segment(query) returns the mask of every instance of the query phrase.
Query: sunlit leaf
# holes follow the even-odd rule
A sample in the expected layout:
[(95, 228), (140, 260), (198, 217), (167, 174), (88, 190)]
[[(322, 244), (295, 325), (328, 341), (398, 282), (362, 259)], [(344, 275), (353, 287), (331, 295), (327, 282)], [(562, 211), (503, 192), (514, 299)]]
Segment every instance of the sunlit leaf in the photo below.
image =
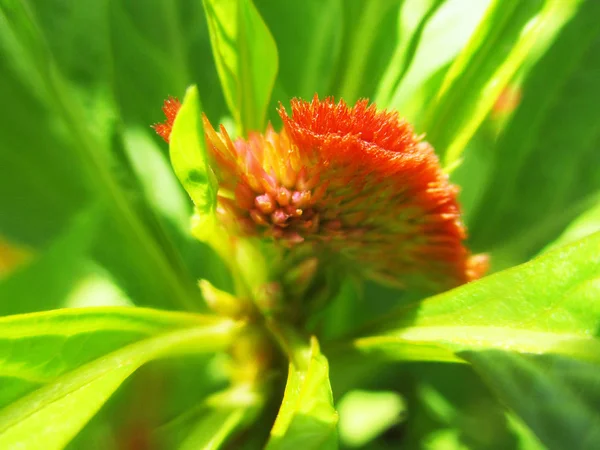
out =
[[(220, 350), (230, 343), (234, 326), (232, 322), (198, 315), (162, 312), (135, 308), (90, 308), (60, 310), (52, 312), (10, 316), (0, 319), (0, 374), (3, 388), (0, 402), (0, 447), (9, 448), (17, 444), (34, 449), (60, 449), (81, 429), (126, 378), (140, 366), (151, 359), (172, 354), (197, 353)], [(77, 410), (77, 414), (65, 415), (65, 411)]]
[[(424, 116), (430, 106), (430, 97), (438, 89), (441, 82), (439, 75), (445, 73), (447, 67), (466, 44), (482, 18), (490, 0), (483, 0), (475, 2), (468, 0), (446, 0), (440, 1), (406, 0), (402, 10), (400, 37), (404, 40), (411, 40), (415, 38), (417, 42), (406, 44), (400, 40), (395, 59), (391, 61), (386, 73), (388, 92), (379, 94), (377, 99), (382, 101), (385, 106), (396, 108), (422, 131), (428, 131), (422, 128)], [(412, 46), (416, 46), (414, 58), (405, 52), (414, 50)], [(420, 29), (419, 21), (423, 22)], [(431, 80), (435, 81), (430, 85)]]
[(361, 97), (371, 96), (377, 85), (377, 81), (385, 69), (388, 61), (388, 56), (393, 52), (397, 27), (398, 11), (404, 1), (394, 0), (375, 0), (366, 2), (358, 0), (344, 0), (343, 16), (339, 18), (344, 20), (344, 40), (339, 64), (338, 75), (334, 82), (333, 91), (347, 102), (352, 103)]
[(600, 234), (596, 233), (588, 238), (548, 253), (528, 263), (490, 276), (401, 309), (384, 319), (383, 332), (355, 340), (353, 346), (361, 352), (382, 352), (394, 359), (405, 359), (451, 361), (459, 360), (455, 352), (466, 350), (500, 349), (532, 354), (547, 353), (564, 354), (585, 360), (600, 361), (600, 341), (597, 336), (600, 325), (600, 304), (597, 300), (600, 287), (600, 259), (598, 251), (600, 244)]
[(417, 2), (408, 0), (404, 0), (400, 10), (398, 29), (399, 38), (396, 43), (396, 47), (387, 67), (378, 84), (375, 101), (379, 105), (383, 107), (389, 105), (391, 98), (409, 69), (416, 55), (425, 28), (436, 12), (443, 4), (445, 0), (430, 0)]
[[(270, 0), (255, 0), (256, 6), (273, 34), (279, 52), (280, 70), (278, 76), (283, 90), (288, 97), (311, 98), (316, 92), (323, 96), (330, 94), (330, 86), (342, 44), (342, 23), (340, 19), (344, 7), (342, 0), (323, 1), (319, 0), (307, 0), (300, 2), (274, 2)], [(277, 101), (286, 102), (286, 98), (278, 98)]]
[(176, 118), (170, 138), (170, 155), (174, 170), (183, 185), (192, 199), (196, 207), (201, 215), (211, 215), (214, 211), (216, 200), (216, 179), (208, 163), (202, 120), (200, 100), (197, 89), (194, 85), (188, 89), (180, 110)]
[(313, 337), (310, 348), (306, 348), (303, 355), (297, 355), (300, 359), (290, 364), (284, 398), (275, 423), (271, 432), (271, 437), (266, 448), (269, 450), (302, 448), (307, 450), (312, 449), (334, 449), (338, 447), (337, 429), (338, 415), (333, 406), (333, 399), (329, 379), (327, 359), (320, 353), (318, 342)]
[(562, 29), (548, 50), (531, 70), (522, 85), (522, 100), (500, 137), (494, 152), (490, 180), (472, 216), (470, 228), (472, 247), (493, 252), (491, 261), (495, 268), (500, 269), (526, 260), (559, 234), (574, 218), (590, 207), (600, 188), (600, 173), (597, 169), (600, 132), (595, 115), (600, 96), (600, 78), (596, 76), (600, 66), (600, 59), (596, 57), (600, 49), (600, 24), (592, 18), (600, 15), (600, 2), (582, 2), (578, 10)]
[(266, 113), (278, 68), (278, 55), (276, 45), (270, 33), (251, 0), (203, 0), (216, 64), (226, 100), (230, 110), (235, 119), (240, 132), (244, 134), (252, 130), (264, 130)]
[(522, 63), (547, 23), (558, 9), (556, 1), (549, 1), (539, 15), (533, 19), (543, 4), (543, 0), (509, 3), (496, 0), (491, 5), (476, 31), (448, 71), (442, 86), (429, 110), (429, 117), (425, 127), (428, 139), (438, 151), (446, 166), (452, 166), (457, 162), (466, 144), (486, 116), (504, 87), (515, 73)]

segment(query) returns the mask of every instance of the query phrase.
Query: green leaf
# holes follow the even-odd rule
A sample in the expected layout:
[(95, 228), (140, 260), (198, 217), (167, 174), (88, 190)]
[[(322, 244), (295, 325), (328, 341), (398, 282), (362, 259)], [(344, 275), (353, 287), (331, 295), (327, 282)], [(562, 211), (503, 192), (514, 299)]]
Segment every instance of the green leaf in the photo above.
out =
[(294, 362), (290, 363), (287, 382), (283, 400), (267, 446), (267, 450), (303, 448), (307, 450), (312, 449), (334, 449), (338, 448), (337, 435), (337, 429), (338, 415), (333, 406), (333, 401), (329, 378), (327, 360), (320, 352), (317, 340), (313, 337), (311, 341), (311, 346), (298, 353)]
[(214, 213), (216, 202), (217, 181), (209, 165), (203, 127), (200, 101), (197, 88), (193, 86), (188, 89), (180, 110), (177, 115), (170, 138), (170, 156), (174, 171), (193, 201), (200, 214), (208, 216)]
[(386, 70), (385, 78), (389, 84), (386, 92), (383, 85), (376, 99), (383, 102), (382, 106), (395, 108), (412, 123), (416, 124), (419, 130), (428, 131), (423, 129), (422, 117), (429, 107), (430, 97), (438, 89), (441, 82), (440, 76), (465, 45), (481, 20), (490, 0), (483, 0), (475, 2), (468, 0), (446, 0), (425, 2), (421, 0), (406, 0), (401, 12), (398, 47)]
[[(160, 116), (160, 104), (169, 95), (181, 95), (193, 79), (190, 67), (191, 61), (186, 54), (191, 37), (182, 31), (182, 21), (179, 16), (180, 3), (168, 0), (147, 0), (143, 3), (127, 0), (105, 2), (109, 13), (109, 35), (97, 36), (96, 40), (111, 42), (109, 63), (114, 73), (111, 79), (115, 101), (119, 106), (119, 112), (122, 120), (129, 128), (137, 126), (149, 132), (148, 125), (158, 120)], [(198, 61), (210, 67), (210, 51), (198, 52), (193, 57)], [(198, 13), (194, 17), (202, 17)]]
[(500, 0), (495, 0), (490, 6), (486, 15), (466, 46), (452, 64), (434, 101), (429, 107), (429, 116), (426, 122), (427, 138), (437, 150), (446, 167), (456, 165), (466, 144), (482, 122), (504, 88), (521, 65), (546, 25), (552, 22), (553, 17), (560, 8), (557, 1), (548, 1), (544, 9), (535, 17), (543, 3), (543, 0), (507, 3)]
[(519, 448), (525, 450), (544, 450), (545, 448), (533, 432), (525, 425), (521, 419), (514, 414), (506, 412), (506, 416), (508, 425), (519, 442)]
[[(206, 145), (199, 94), (195, 85), (187, 89), (184, 100), (176, 117), (170, 137), (170, 156), (174, 171), (195, 205), (195, 213), (192, 219), (192, 234), (198, 239), (210, 245), (221, 257), (223, 262), (230, 267), (234, 281), (239, 286), (239, 277), (237, 273), (234, 254), (246, 244), (241, 242), (237, 245), (232, 244), (219, 227), (215, 213), (218, 187), (216, 177), (210, 166)], [(217, 264), (222, 262), (213, 260), (212, 269), (219, 268), (222, 273), (225, 269)], [(257, 269), (256, 259), (253, 264), (245, 268)]]
[(390, 104), (392, 96), (397, 89), (400, 83), (408, 71), (416, 55), (425, 28), (436, 12), (443, 4), (446, 0), (430, 0), (418, 2), (412, 2), (409, 0), (403, 0), (404, 5), (401, 7), (398, 28), (399, 37), (396, 41), (396, 46), (392, 57), (385, 71), (378, 84), (375, 101), (380, 107), (385, 107)]
[(344, 22), (344, 37), (338, 77), (334, 85), (334, 92), (350, 104), (354, 103), (358, 98), (368, 96), (372, 94), (394, 48), (395, 34), (397, 27), (398, 10), (402, 7), (403, 1), (391, 0), (374, 0), (366, 2), (359, 0), (345, 0), (342, 18)]
[[(324, 2), (320, 0), (307, 0), (300, 2), (274, 2), (270, 0), (255, 0), (256, 6), (273, 34), (279, 53), (280, 68), (278, 78), (284, 91), (288, 97), (311, 98), (316, 92), (323, 96), (330, 94), (330, 86), (341, 48), (342, 40), (342, 23), (339, 19), (343, 12), (342, 0), (331, 0)], [(285, 102), (284, 98), (276, 99)]]
[(600, 174), (596, 169), (598, 159), (597, 150), (600, 139), (600, 132), (595, 115), (600, 98), (600, 78), (596, 76), (600, 66), (600, 61), (596, 56), (600, 50), (600, 24), (592, 18), (600, 15), (600, 2), (581, 2), (577, 11), (561, 30), (552, 45), (531, 70), (522, 85), (522, 101), (502, 133), (494, 150), (490, 179), (472, 217), (470, 228), (472, 247), (476, 250), (491, 251), (494, 268), (502, 268), (527, 260), (561, 232), (572, 220), (588, 208), (600, 189)]
[[(125, 149), (132, 166), (131, 177), (138, 177), (140, 190), (144, 193), (149, 205), (141, 211), (145, 213), (147, 224), (154, 224), (154, 229), (158, 240), (169, 243), (165, 250), (165, 257), (170, 257), (178, 273), (185, 279), (207, 279), (227, 290), (231, 284), (229, 272), (225, 265), (207, 244), (196, 239), (191, 234), (190, 223), (193, 207), (186, 192), (174, 172), (168, 156), (163, 154), (159, 146), (151, 137), (148, 132), (137, 127), (129, 127), (124, 131)], [(181, 149), (183, 153), (189, 152), (189, 162), (192, 163), (205, 144), (203, 139), (199, 143), (191, 136), (186, 138)], [(186, 155), (177, 156), (179, 164), (186, 165)], [(110, 264), (114, 271), (116, 260), (110, 259)], [(200, 154), (201, 163), (204, 153)], [(207, 193), (207, 203), (210, 198)], [(191, 120), (198, 120), (193, 116)]]
[(13, 273), (6, 279), (0, 280), (0, 315), (31, 312), (56, 308), (62, 306), (77, 280), (82, 276), (81, 266), (85, 260), (99, 224), (99, 208), (91, 208), (79, 215), (65, 233), (61, 236), (41, 255), (37, 259)]
[(239, 134), (244, 135), (253, 130), (262, 132), (265, 126), (266, 111), (278, 70), (278, 53), (274, 40), (251, 0), (203, 0), (215, 61), (227, 103), (238, 127)]
[(520, 266), (487, 277), (390, 313), (379, 327), (383, 332), (354, 340), (353, 345), (359, 352), (383, 353), (387, 358), (420, 360), (461, 361), (456, 352), (467, 350), (501, 349), (525, 353), (551, 353), (567, 355), (585, 360), (600, 361), (600, 341), (598, 335), (600, 328), (600, 302), (596, 301), (600, 287), (600, 257), (598, 251), (600, 244), (600, 232), (583, 240), (548, 253)]
[[(0, 230), (13, 240), (37, 247), (48, 243), (86, 203), (98, 201), (106, 207), (106, 216), (100, 228), (100, 238), (93, 255), (114, 277), (134, 302), (164, 307), (198, 309), (200, 301), (195, 281), (186, 270), (180, 253), (173, 245), (165, 225), (148, 206), (123, 153), (116, 103), (113, 98), (110, 51), (106, 48), (108, 40), (108, 10), (99, 6), (96, 16), (80, 5), (57, 0), (42, 3), (14, 2), (0, 4), (0, 39), (5, 45), (0, 46), (0, 93), (5, 101), (13, 106), (1, 114), (2, 122), (8, 130), (0, 133), (0, 164), (3, 173), (0, 177), (0, 189), (3, 214), (0, 223)], [(90, 53), (80, 50), (90, 47)]]
[(16, 444), (33, 449), (60, 449), (73, 438), (127, 377), (143, 364), (155, 358), (175, 354), (211, 352), (223, 349), (230, 342), (235, 323), (211, 317), (134, 308), (90, 308), (86, 309), (70, 309), (0, 318), (0, 375), (3, 387), (0, 402), (0, 448), (11, 448)]
[(504, 404), (517, 413), (548, 449), (559, 449), (570, 448), (581, 449), (598, 448), (600, 444), (600, 413), (597, 408), (600, 403), (600, 366), (555, 355), (534, 356), (517, 354), (498, 350), (490, 350), (479, 352), (466, 352), (461, 355), (471, 363)]

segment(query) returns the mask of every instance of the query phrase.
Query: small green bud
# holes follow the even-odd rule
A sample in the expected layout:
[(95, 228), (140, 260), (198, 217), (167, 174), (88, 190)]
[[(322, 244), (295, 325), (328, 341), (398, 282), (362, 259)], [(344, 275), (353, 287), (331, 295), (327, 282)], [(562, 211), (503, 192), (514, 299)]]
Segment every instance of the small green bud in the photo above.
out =
[(248, 312), (247, 302), (215, 287), (208, 280), (200, 280), (198, 283), (199, 287), (206, 302), (210, 309), (220, 315), (237, 319), (245, 316)]

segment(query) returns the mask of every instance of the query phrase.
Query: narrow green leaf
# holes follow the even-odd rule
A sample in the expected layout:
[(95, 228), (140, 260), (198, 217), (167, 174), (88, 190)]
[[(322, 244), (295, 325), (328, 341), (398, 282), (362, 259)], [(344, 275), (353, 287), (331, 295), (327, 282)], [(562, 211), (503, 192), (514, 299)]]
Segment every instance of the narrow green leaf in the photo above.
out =
[(375, 101), (380, 107), (387, 107), (390, 103), (393, 95), (414, 61), (425, 28), (436, 12), (446, 0), (430, 0), (418, 2), (412, 2), (408, 0), (404, 0), (400, 12), (398, 27), (399, 37), (396, 42), (396, 47), (387, 67), (378, 84)]
[(600, 361), (600, 304), (597, 300), (600, 287), (600, 232), (588, 238), (548, 253), (530, 262), (400, 309), (386, 318), (379, 334), (354, 340), (353, 346), (361, 352), (383, 352), (387, 358), (450, 361), (460, 359), (454, 352), (466, 350), (500, 349), (532, 354), (547, 353), (564, 354), (584, 360)]
[[(211, 317), (134, 308), (90, 308), (86, 309), (70, 309), (0, 318), (0, 379), (3, 387), (0, 398), (0, 448), (11, 448), (16, 444), (33, 449), (60, 449), (73, 438), (126, 378), (140, 366), (154, 358), (172, 354), (209, 352), (223, 349), (230, 341), (235, 325), (229, 321)], [(76, 411), (76, 414), (65, 414), (65, 411)]]
[(328, 361), (320, 352), (317, 340), (313, 337), (311, 341), (311, 347), (298, 354), (297, 362), (290, 363), (287, 383), (282, 404), (266, 448), (269, 450), (302, 448), (307, 450), (312, 449), (337, 449), (338, 445), (337, 430), (338, 415), (333, 406), (333, 398), (329, 380)]
[(170, 156), (175, 173), (192, 199), (199, 213), (204, 216), (209, 216), (214, 213), (216, 202), (217, 181), (209, 165), (204, 134), (200, 101), (197, 88), (192, 85), (187, 91), (181, 108), (176, 118), (170, 138)]
[[(446, 71), (447, 67), (466, 44), (483, 17), (490, 0), (482, 0), (475, 2), (468, 0), (445, 0), (441, 1), (405, 0), (401, 15), (399, 35), (402, 40), (418, 39), (407, 48), (400, 40), (396, 55), (387, 70), (388, 81), (391, 85), (389, 93), (379, 94), (377, 100), (383, 100), (386, 106), (396, 109), (420, 130), (427, 131), (423, 127), (423, 117), (429, 108), (431, 98), (442, 82), (440, 78)], [(415, 52), (413, 58), (405, 52)], [(422, 29), (418, 27), (420, 19), (422, 23)]]
[[(343, 23), (339, 20), (343, 12), (342, 0), (305, 0), (301, 2), (274, 2), (270, 0), (255, 0), (256, 6), (273, 34), (279, 52), (280, 68), (278, 78), (285, 93), (290, 97), (311, 98), (316, 92), (323, 96), (330, 94), (329, 88), (339, 56), (342, 42)], [(285, 103), (284, 98), (276, 99)]]
[(87, 253), (95, 236), (100, 216), (98, 208), (91, 208), (77, 216), (67, 231), (61, 236), (42, 254), (34, 261), (13, 273), (6, 279), (0, 280), (0, 315), (31, 312), (57, 308), (62, 306), (73, 286), (82, 274), (81, 265), (86, 260)]
[(506, 415), (508, 426), (519, 442), (519, 448), (525, 450), (545, 450), (545, 448), (534, 433), (524, 423), (520, 418), (513, 413), (507, 412)]
[(490, 350), (479, 352), (466, 352), (460, 355), (470, 361), (483, 378), (504, 404), (517, 413), (548, 449), (588, 449), (600, 447), (600, 413), (598, 409), (600, 402), (600, 366), (555, 355), (534, 356), (516, 354), (498, 350)]
[(458, 161), (465, 146), (485, 117), (508, 82), (520, 66), (547, 23), (551, 22), (556, 12), (560, 10), (559, 1), (548, 1), (542, 11), (535, 17), (544, 2), (542, 0), (507, 3), (500, 0), (495, 0), (467, 45), (450, 68), (430, 110), (429, 116), (425, 127), (428, 139), (435, 147), (447, 167), (453, 165)]
[[(112, 1), (104, 2), (109, 12), (109, 35), (94, 36), (96, 40), (109, 42), (111, 54), (109, 61), (114, 72), (110, 79), (121, 118), (129, 128), (137, 125), (148, 132), (148, 125), (159, 119), (160, 111), (157, 107), (167, 95), (179, 95), (194, 80), (190, 68), (192, 61), (185, 52), (190, 48), (191, 35), (183, 30), (183, 24), (179, 15), (182, 3), (169, 0), (148, 0), (142, 3), (133, 1)], [(201, 63), (207, 66), (211, 65), (209, 50), (204, 52), (195, 52), (193, 61)], [(62, 9), (54, 7), (58, 15)], [(96, 11), (90, 11), (91, 16)]]
[(398, 11), (403, 2), (396, 0), (390, 0), (354, 1), (346, 0), (345, 17), (345, 43), (341, 60), (341, 76), (336, 90), (339, 96), (349, 103), (353, 103), (362, 96), (369, 95), (367, 85), (372, 84), (373, 88), (385, 67), (386, 58), (378, 61), (378, 54), (387, 54), (392, 52), (394, 40), (389, 37), (395, 30)]
[[(106, 207), (107, 214), (100, 230), (102, 236), (93, 252), (95, 257), (114, 277), (135, 302), (173, 308), (197, 309), (200, 302), (194, 279), (189, 276), (178, 251), (172, 244), (165, 225), (147, 205), (122, 152), (118, 113), (111, 89), (113, 80), (108, 42), (108, 8), (98, 8), (97, 16), (81, 5), (54, 0), (41, 4), (33, 2), (0, 2), (0, 72), (0, 95), (12, 107), (0, 115), (7, 130), (0, 133), (0, 166), (4, 169), (0, 181), (0, 203), (3, 211), (0, 230), (14, 240), (36, 246), (47, 244), (82, 206), (98, 200)], [(64, 23), (65, 17), (78, 19)], [(89, 47), (90, 53), (80, 50)]]
[(278, 56), (276, 44), (260, 15), (251, 0), (202, 0), (206, 14), (214, 57), (226, 100), (230, 110), (236, 121), (240, 134), (246, 134), (252, 130), (263, 131), (265, 124), (266, 110), (269, 103), (278, 68)]
[(525, 261), (554, 239), (576, 217), (588, 208), (600, 189), (600, 173), (597, 169), (600, 132), (596, 118), (597, 105), (600, 101), (600, 59), (596, 57), (600, 49), (600, 23), (593, 19), (600, 15), (600, 2), (581, 2), (579, 8), (561, 30), (553, 43), (528, 74), (522, 85), (522, 100), (500, 137), (494, 151), (489, 181), (477, 206), (473, 212), (470, 226), (471, 244), (475, 250), (491, 251), (494, 267), (498, 269)]
[[(240, 280), (247, 274), (256, 280), (245, 280), (260, 282), (256, 275), (263, 270), (260, 255), (253, 255), (252, 264), (238, 264), (238, 260), (244, 257), (244, 250), (258, 252), (250, 242), (241, 242), (233, 244), (222, 232), (218, 224), (215, 213), (217, 191), (218, 187), (216, 177), (210, 166), (205, 142), (200, 101), (197, 88), (193, 86), (188, 89), (180, 110), (177, 115), (170, 138), (170, 154), (173, 167), (178, 178), (190, 196), (195, 206), (195, 213), (192, 219), (192, 234), (198, 239), (210, 245), (230, 268), (237, 288), (242, 289), (243, 282)], [(216, 263), (212, 263), (213, 268), (219, 268)]]

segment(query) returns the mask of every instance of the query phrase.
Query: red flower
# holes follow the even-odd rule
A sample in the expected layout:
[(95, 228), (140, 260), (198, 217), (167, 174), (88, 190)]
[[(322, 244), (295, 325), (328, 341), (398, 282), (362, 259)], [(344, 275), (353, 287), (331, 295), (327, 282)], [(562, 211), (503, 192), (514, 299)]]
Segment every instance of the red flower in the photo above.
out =
[(154, 125), (153, 127), (156, 132), (168, 143), (170, 136), (175, 119), (178, 112), (181, 107), (181, 104), (178, 99), (171, 97), (165, 101), (162, 110), (166, 117), (166, 121), (163, 123)]
[[(419, 138), (408, 123), (400, 119), (396, 112), (380, 111), (363, 99), (350, 109), (342, 100), (337, 104), (330, 98), (320, 101), (316, 95), (312, 101), (292, 100), (291, 117), (281, 106), (279, 112), (285, 126), (279, 134), (269, 126), (265, 134), (250, 133), (247, 140), (239, 139), (233, 143), (222, 126), (218, 134), (204, 118), (206, 138), (219, 182), (219, 211), (226, 222), (235, 224), (241, 233), (271, 238), (289, 247), (310, 246), (317, 255), (336, 255), (339, 263), (358, 268), (372, 277), (406, 286), (425, 286), (441, 289), (461, 284), (479, 276), (485, 265), (481, 257), (471, 258), (462, 243), (466, 235), (456, 198), (457, 189), (449, 183), (431, 146)], [(155, 128), (167, 140), (176, 110), (172, 99), (165, 104), (167, 123)]]

